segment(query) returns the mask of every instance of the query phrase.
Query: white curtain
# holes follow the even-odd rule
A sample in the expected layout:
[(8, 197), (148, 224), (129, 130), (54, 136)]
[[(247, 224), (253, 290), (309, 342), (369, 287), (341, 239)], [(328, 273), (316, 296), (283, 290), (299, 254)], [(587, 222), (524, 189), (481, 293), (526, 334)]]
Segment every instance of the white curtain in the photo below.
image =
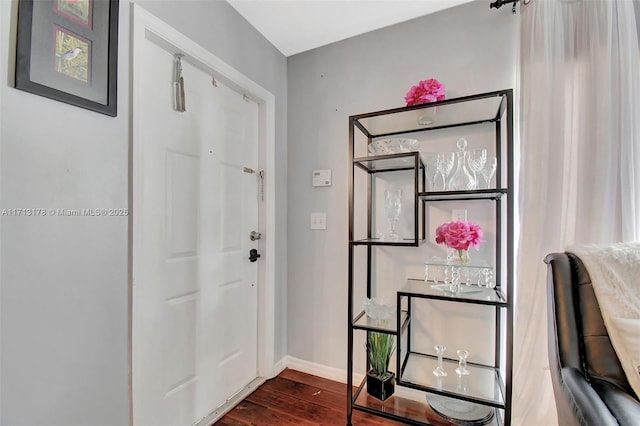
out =
[(554, 399), (548, 367), (546, 305), (546, 267), (542, 261), (546, 254), (564, 249), (574, 243), (599, 243), (640, 240), (640, 53), (633, 1), (629, 0), (584, 0), (580, 1), (533, 0), (521, 6), (520, 63), (519, 87), (520, 99), (520, 160), (518, 212), (520, 220), (517, 260), (516, 301), (514, 341), (513, 424), (543, 426), (557, 424)]

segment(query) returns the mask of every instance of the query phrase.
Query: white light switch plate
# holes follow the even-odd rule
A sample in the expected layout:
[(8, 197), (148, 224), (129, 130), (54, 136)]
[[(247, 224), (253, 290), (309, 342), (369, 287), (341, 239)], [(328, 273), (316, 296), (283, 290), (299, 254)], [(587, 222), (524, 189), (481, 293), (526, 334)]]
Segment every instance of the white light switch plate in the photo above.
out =
[(316, 213), (311, 213), (310, 218), (310, 228), (313, 230), (326, 230), (326, 213), (324, 212), (314, 212)]

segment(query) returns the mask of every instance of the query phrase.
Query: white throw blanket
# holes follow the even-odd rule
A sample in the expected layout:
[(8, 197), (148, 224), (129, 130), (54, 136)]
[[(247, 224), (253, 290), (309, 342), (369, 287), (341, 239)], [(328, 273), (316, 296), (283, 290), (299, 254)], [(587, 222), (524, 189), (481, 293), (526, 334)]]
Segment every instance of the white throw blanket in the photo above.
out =
[(574, 253), (581, 259), (590, 275), (596, 297), (612, 344), (619, 358), (627, 378), (636, 395), (640, 396), (640, 242), (603, 245), (590, 244), (569, 247), (567, 251)]

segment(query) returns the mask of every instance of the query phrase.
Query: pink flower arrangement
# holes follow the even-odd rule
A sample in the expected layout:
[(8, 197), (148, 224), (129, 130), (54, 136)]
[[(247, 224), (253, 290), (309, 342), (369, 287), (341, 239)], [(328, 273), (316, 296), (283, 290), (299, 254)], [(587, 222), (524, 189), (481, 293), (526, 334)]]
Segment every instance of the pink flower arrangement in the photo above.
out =
[(483, 232), (479, 225), (472, 222), (460, 221), (452, 221), (440, 225), (436, 230), (436, 243), (440, 244), (444, 244), (449, 248), (457, 250), (461, 260), (464, 260), (463, 252), (467, 251), (471, 245), (477, 249), (482, 241)]
[(427, 103), (444, 100), (445, 98), (445, 87), (437, 79), (428, 79), (419, 82), (417, 85), (413, 86), (405, 96), (406, 106), (409, 106)]

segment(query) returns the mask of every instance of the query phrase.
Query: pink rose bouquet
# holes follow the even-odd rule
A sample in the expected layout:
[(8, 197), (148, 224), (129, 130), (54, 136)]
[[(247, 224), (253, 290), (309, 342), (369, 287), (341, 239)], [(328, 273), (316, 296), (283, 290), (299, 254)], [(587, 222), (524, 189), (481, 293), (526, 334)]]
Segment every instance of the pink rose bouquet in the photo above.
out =
[(457, 250), (462, 263), (466, 263), (464, 259), (468, 259), (466, 253), (470, 246), (474, 246), (477, 249), (482, 241), (483, 232), (479, 225), (471, 222), (461, 221), (452, 221), (440, 225), (436, 230), (436, 243), (440, 244), (444, 244), (449, 248)]
[(444, 100), (445, 98), (445, 87), (437, 79), (428, 79), (419, 82), (417, 85), (413, 86), (405, 96), (406, 106), (409, 106), (427, 103)]

